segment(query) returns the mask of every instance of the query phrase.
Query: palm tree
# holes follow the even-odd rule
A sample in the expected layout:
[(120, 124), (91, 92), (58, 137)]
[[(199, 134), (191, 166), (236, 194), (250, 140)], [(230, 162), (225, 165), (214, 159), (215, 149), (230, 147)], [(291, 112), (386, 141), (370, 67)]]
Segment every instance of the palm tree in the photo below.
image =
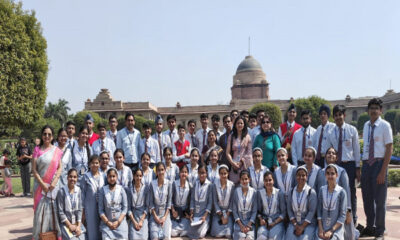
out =
[(68, 101), (64, 99), (60, 99), (59, 98), (58, 103), (54, 104), (50, 102), (45, 106), (45, 110), (44, 117), (47, 118), (53, 118), (59, 121), (63, 127), (68, 118), (68, 111), (71, 110), (68, 106)]

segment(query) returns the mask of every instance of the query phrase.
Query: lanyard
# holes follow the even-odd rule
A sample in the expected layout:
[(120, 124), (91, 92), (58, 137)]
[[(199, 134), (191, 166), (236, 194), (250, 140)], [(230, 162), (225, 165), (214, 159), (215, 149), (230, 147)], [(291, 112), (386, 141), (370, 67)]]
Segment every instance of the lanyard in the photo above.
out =
[(287, 170), (283, 179), (283, 182), (285, 191), (286, 193), (289, 189), (288, 190), (289, 186), (286, 186), (287, 180), (288, 175), (289, 175), (288, 171)]
[(260, 178), (261, 170), (263, 169), (260, 169), (259, 173), (256, 173), (256, 169), (254, 167), (254, 172), (256, 184), (256, 190), (259, 186)]
[[(126, 130), (128, 141), (129, 139), (130, 145), (131, 147), (133, 144), (133, 139), (130, 138), (130, 134), (132, 134), (128, 131), (127, 127), (125, 130)], [(134, 131), (131, 133), (134, 134)]]
[(82, 147), (77, 146), (78, 148), (78, 153), (81, 158), (81, 163), (83, 164), (85, 159), (85, 155), (86, 149), (85, 147), (80, 148)]
[[(333, 191), (332, 194), (331, 194), (329, 203), (328, 208), (328, 217), (330, 217), (331, 207), (333, 197), (334, 193)], [(328, 186), (327, 189), (326, 200), (328, 200), (329, 192)]]
[(185, 187), (181, 188), (183, 187), (179, 186), (179, 194), (178, 192), (179, 198), (179, 204), (182, 205), (183, 205), (183, 199), (185, 191)]
[(122, 185), (123, 187), (123, 181), (124, 177), (123, 179), (124, 172), (124, 168), (123, 167), (120, 171), (122, 172), (119, 174), (121, 176), (119, 180), (121, 186)]
[(205, 191), (203, 195), (203, 193), (205, 184), (204, 182), (202, 187), (199, 180), (198, 185), (198, 201), (200, 201), (205, 193)]
[(308, 173), (307, 183), (309, 183), (309, 181), (312, 175), (313, 169), (314, 171), (314, 167), (313, 165), (309, 174)]
[(245, 197), (243, 191), (242, 190), (242, 195), (243, 203), (242, 201), (243, 205), (243, 211), (246, 211), (246, 200), (249, 193), (248, 191)]
[(142, 189), (142, 185), (141, 184), (139, 191), (140, 192), (137, 192), (135, 187), (133, 187), (134, 189), (134, 191), (136, 191), (137, 196), (134, 206), (136, 208), (142, 192), (141, 189)]
[(303, 188), (300, 199), (299, 201), (299, 194), (296, 190), (296, 195), (297, 201), (298, 211), (300, 211), (300, 207), (304, 193), (305, 192)]
[(271, 214), (271, 210), (274, 197), (273, 193), (271, 193), (271, 197), (268, 197), (268, 194), (267, 197), (268, 213), (269, 216)]
[(75, 189), (74, 192), (72, 194), (69, 192), (69, 188), (68, 191), (66, 191), (70, 199), (71, 203), (71, 210), (74, 211), (76, 207), (77, 199), (76, 197), (75, 199), (76, 192), (75, 194)]
[(111, 204), (113, 208), (115, 204), (116, 204), (114, 200), (115, 196), (115, 193), (116, 189), (113, 190), (115, 191), (111, 191)]
[(221, 198), (222, 201), (220, 202), (224, 203), (225, 201), (226, 196), (227, 192), (227, 190), (228, 186), (226, 184), (225, 189), (222, 189), (222, 185), (221, 188), (221, 192), (222, 200)]
[(159, 186), (158, 188), (158, 197), (161, 205), (163, 201), (164, 189), (164, 183), (161, 188), (161, 190)]

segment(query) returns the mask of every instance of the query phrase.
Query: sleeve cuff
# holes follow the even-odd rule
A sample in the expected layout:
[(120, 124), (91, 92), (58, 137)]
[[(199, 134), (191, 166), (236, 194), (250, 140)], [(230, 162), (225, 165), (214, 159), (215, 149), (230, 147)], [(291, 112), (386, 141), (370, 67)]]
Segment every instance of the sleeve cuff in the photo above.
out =
[(307, 219), (306, 219), (305, 218), (305, 222), (308, 222), (310, 225), (311, 221)]

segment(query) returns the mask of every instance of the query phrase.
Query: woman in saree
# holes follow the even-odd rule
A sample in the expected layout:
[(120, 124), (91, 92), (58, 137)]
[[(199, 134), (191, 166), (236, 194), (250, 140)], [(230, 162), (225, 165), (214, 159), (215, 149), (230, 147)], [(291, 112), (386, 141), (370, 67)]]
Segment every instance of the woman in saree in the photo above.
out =
[[(59, 179), (61, 174), (62, 168), (61, 159), (63, 152), (57, 147), (53, 145), (53, 137), (54, 131), (51, 126), (45, 125), (41, 131), (41, 141), (39, 146), (35, 147), (33, 155), (33, 163), (32, 167), (33, 175), (35, 179), (34, 184), (34, 202), (33, 239), (39, 239), (39, 235), (41, 232), (56, 231), (59, 239), (61, 239), (61, 233), (59, 227), (58, 219), (55, 215), (53, 219), (53, 212), (56, 213), (56, 206), (55, 199), (57, 195)], [(55, 224), (56, 229), (52, 229)]]

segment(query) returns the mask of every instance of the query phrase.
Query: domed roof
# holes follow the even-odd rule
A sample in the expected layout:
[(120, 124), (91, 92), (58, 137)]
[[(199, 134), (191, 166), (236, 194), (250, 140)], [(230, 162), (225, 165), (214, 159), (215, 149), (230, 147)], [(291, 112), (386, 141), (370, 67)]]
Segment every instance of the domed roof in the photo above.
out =
[(259, 62), (254, 58), (250, 55), (248, 56), (245, 57), (245, 58), (239, 65), (236, 72), (237, 73), (245, 71), (247, 71), (262, 70), (262, 68)]

